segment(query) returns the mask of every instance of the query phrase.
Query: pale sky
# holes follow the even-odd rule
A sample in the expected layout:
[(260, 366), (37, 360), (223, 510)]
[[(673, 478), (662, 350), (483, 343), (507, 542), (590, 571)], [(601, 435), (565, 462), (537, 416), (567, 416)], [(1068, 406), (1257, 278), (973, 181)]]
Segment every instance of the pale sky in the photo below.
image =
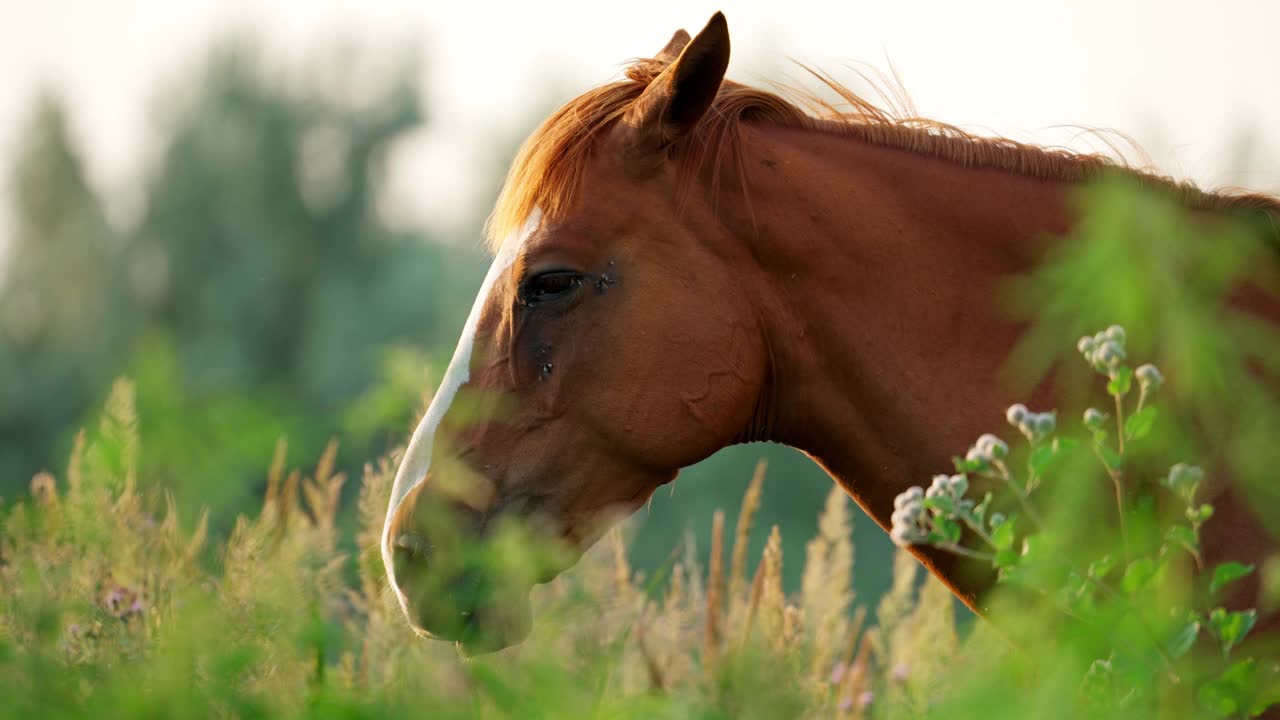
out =
[[(1102, 147), (1065, 124), (1120, 129), (1138, 141), (1162, 171), (1211, 186), (1231, 184), (1280, 193), (1280, 59), (1275, 50), (1280, 4), (1269, 0), (1033, 0), (872, 2), (651, 0), (647, 3), (574, 0), (505, 3), (426, 0), (222, 0), (190, 3), (173, 0), (0, 0), (0, 170), (9, 173), (15, 136), (39, 86), (52, 87), (67, 99), (93, 184), (109, 199), (112, 218), (124, 224), (135, 210), (128, 191), (146, 171), (145, 142), (154, 132), (157, 94), (191, 71), (209, 44), (234, 29), (251, 29), (277, 65), (304, 72), (340, 40), (373, 52), (417, 45), (432, 125), (404, 142), (393, 156), (389, 204), (398, 222), (422, 223), (478, 235), (479, 228), (458, 227), (493, 200), (480, 195), (478, 167), (489, 167), (515, 136), (531, 131), (530, 111), (617, 76), (623, 60), (656, 52), (678, 26), (696, 32), (716, 8), (727, 13), (734, 50), (729, 76), (750, 82), (801, 78), (789, 57), (823, 68), (857, 87), (851, 64), (864, 63), (886, 71), (891, 62), (922, 115), (975, 130), (1091, 151)], [(6, 210), (0, 211), (0, 245), (8, 227)]]

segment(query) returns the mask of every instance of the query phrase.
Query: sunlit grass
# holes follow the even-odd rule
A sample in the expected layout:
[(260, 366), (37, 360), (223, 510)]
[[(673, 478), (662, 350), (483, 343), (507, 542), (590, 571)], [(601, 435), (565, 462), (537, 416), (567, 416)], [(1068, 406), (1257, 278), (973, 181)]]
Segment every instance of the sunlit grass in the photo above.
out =
[(951, 595), (932, 579), (920, 586), (915, 560), (901, 555), (894, 589), (872, 615), (853, 605), (850, 505), (843, 491), (833, 489), (806, 552), (803, 588), (792, 596), (783, 591), (781, 539), (775, 527), (762, 557), (753, 563), (743, 552), (765, 473), (762, 468), (748, 488), (735, 533), (716, 522), (710, 568), (701, 567), (695, 547), (673, 545), (673, 559), (650, 578), (629, 567), (623, 531), (614, 531), (566, 575), (536, 592), (536, 628), (527, 643), (495, 655), (463, 660), (451, 645), (414, 636), (388, 592), (376, 547), (394, 469), (390, 457), (371, 463), (360, 480), (358, 555), (345, 557), (336, 521), (344, 476), (334, 473), (332, 447), (309, 473), (284, 470), (282, 450), (271, 469), (264, 503), (255, 517), (240, 517), (226, 542), (209, 548), (205, 516), (184, 516), (159, 485), (139, 482), (140, 455), (131, 383), (118, 382), (92, 440), (78, 442), (63, 478), (42, 474), (33, 481), (31, 498), (4, 514), (0, 600), (0, 686), (7, 698), (0, 715), (74, 717), (111, 707), (113, 716), (208, 716), (384, 715), (416, 717), (715, 716), (754, 717), (866, 717), (878, 703), (917, 706), (926, 703), (944, 658), (956, 645)]

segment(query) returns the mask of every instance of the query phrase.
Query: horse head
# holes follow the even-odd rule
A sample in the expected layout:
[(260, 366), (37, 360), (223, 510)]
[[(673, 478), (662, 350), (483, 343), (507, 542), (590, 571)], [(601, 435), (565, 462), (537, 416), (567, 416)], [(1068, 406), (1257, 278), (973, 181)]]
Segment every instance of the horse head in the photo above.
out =
[[(610, 518), (633, 511), (679, 471), (748, 433), (766, 377), (766, 354), (745, 285), (726, 262), (713, 207), (705, 196), (688, 191), (680, 159), (698, 148), (698, 128), (721, 85), (729, 57), (729, 38), (724, 16), (717, 14), (696, 38), (679, 31), (658, 55), (637, 71), (655, 73), (639, 93), (635, 82), (608, 86), (573, 106), (595, 110), (593, 125), (584, 133), (555, 115), (531, 138), (517, 159), (491, 222), (497, 252), (438, 392), (414, 434), (397, 473), (381, 545), (388, 575), (409, 621), (424, 633), (485, 650), (521, 641), (529, 626), (528, 590), (553, 576), (599, 537)], [(466, 548), (490, 537), (506, 524), (562, 544), (566, 551), (536, 568), (498, 570)]]

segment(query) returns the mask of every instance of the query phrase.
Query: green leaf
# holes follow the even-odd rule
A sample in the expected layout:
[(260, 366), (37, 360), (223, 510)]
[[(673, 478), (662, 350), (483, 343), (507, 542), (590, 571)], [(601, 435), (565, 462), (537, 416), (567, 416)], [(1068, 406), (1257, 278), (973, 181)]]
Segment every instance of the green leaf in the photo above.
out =
[(1129, 417), (1125, 422), (1124, 427), (1125, 435), (1128, 440), (1138, 440), (1148, 435), (1152, 428), (1157, 416), (1157, 411), (1155, 407), (1146, 407), (1141, 411)]
[(1149, 558), (1141, 558), (1130, 563), (1125, 572), (1122, 582), (1122, 588), (1127, 594), (1132, 594), (1143, 588), (1155, 574), (1156, 568), (1154, 561)]
[(1260, 692), (1257, 665), (1252, 657), (1232, 664), (1217, 678), (1201, 686), (1196, 695), (1200, 704), (1220, 717), (1255, 717), (1266, 709), (1267, 701)]
[(954, 502), (950, 496), (940, 494), (933, 497), (926, 497), (924, 501), (924, 506), (929, 509), (934, 509), (947, 514), (952, 514), (957, 510)]
[(1118, 472), (1122, 470), (1124, 465), (1124, 460), (1122, 456), (1110, 447), (1104, 444), (1098, 444), (1096, 448), (1101, 459), (1108, 471), (1114, 472)]
[(1214, 510), (1213, 505), (1207, 504), (1202, 504), (1198, 507), (1188, 507), (1186, 514), (1189, 521), (1196, 525), (1201, 525), (1213, 516)]
[(1175, 525), (1170, 527), (1166, 534), (1166, 541), (1176, 546), (1180, 546), (1185, 549), (1190, 553), (1194, 555), (1199, 553), (1200, 547), (1196, 532), (1191, 528), (1184, 525)]
[(1091, 563), (1088, 568), (1088, 576), (1092, 578), (1099, 579), (1105, 577), (1116, 566), (1116, 559), (1111, 555), (1106, 555)]
[(1021, 564), (1027, 565), (1041, 563), (1046, 553), (1045, 543), (1038, 533), (1023, 538), (1021, 556), (1022, 554)]
[(1170, 656), (1176, 659), (1186, 654), (1192, 647), (1200, 632), (1201, 624), (1198, 618), (1192, 615), (1187, 622), (1176, 628), (1167, 644), (1167, 650)]
[(991, 539), (997, 550), (1011, 550), (1014, 540), (1014, 524), (1011, 520), (1007, 520), (991, 532)]
[(1035, 447), (1028, 458), (1028, 468), (1032, 476), (1039, 477), (1044, 475), (1045, 471), (1049, 468), (1053, 461), (1056, 451), (1053, 443), (1047, 443)]
[(1028, 467), (1032, 477), (1042, 477), (1052, 468), (1054, 464), (1077, 446), (1078, 441), (1073, 438), (1055, 437), (1051, 442), (1040, 445), (1033, 449), (1028, 459)]
[(998, 569), (1002, 570), (1011, 568), (1015, 566), (1019, 563), (1020, 555), (1015, 551), (1011, 549), (1004, 549), (996, 552), (993, 559), (993, 566)]
[(979, 526), (983, 525), (985, 521), (985, 515), (992, 501), (993, 497), (992, 493), (987, 492), (981, 502), (973, 509), (972, 514), (976, 522)]
[(1113, 701), (1114, 695), (1113, 687), (1115, 682), (1114, 673), (1110, 659), (1103, 660), (1099, 659), (1094, 661), (1085, 675), (1081, 684), (1081, 694), (1095, 704), (1108, 705)]
[(1000, 565), (997, 577), (997, 581), (1006, 585), (1023, 586), (1031, 586), (1031, 575), (1023, 566), (1021, 562), (1015, 560), (1006, 564)]
[(1224, 586), (1248, 575), (1254, 571), (1254, 565), (1247, 565), (1237, 562), (1227, 562), (1219, 565), (1215, 568), (1210, 585), (1210, 594), (1214, 595)]
[(1068, 574), (1062, 589), (1064, 596), (1070, 598), (1080, 598), (1089, 594), (1092, 590), (1092, 586), (1085, 577), (1072, 569)]
[(1107, 385), (1108, 393), (1114, 396), (1123, 397), (1131, 390), (1133, 370), (1127, 366), (1121, 366), (1115, 374), (1109, 381)]
[(1212, 611), (1209, 618), (1210, 631), (1219, 639), (1224, 657), (1229, 655), (1231, 649), (1243, 639), (1256, 623), (1257, 611), (1253, 609), (1242, 611), (1230, 612), (1219, 606)]
[(962, 534), (962, 529), (959, 523), (949, 517), (943, 516), (939, 516), (934, 519), (934, 526), (937, 531), (944, 539), (947, 544), (955, 544), (959, 542)]
[(960, 542), (960, 535), (961, 533), (960, 524), (945, 515), (938, 515), (933, 520), (933, 529), (929, 536), (928, 542), (932, 544), (955, 544)]

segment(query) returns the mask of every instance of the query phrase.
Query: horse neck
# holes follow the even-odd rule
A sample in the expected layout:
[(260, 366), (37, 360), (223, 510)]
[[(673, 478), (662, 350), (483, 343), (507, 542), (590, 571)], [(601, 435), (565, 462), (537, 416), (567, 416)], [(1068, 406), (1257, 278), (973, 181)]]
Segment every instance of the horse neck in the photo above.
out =
[[(771, 381), (761, 402), (758, 438), (786, 443), (811, 455), (887, 531), (895, 495), (951, 468), (950, 456), (963, 452), (981, 433), (1001, 430), (1005, 408), (1017, 398), (999, 386), (1000, 368), (1021, 330), (998, 312), (1003, 280), (1033, 264), (1047, 236), (1067, 230), (1066, 186), (1002, 171), (979, 169), (835, 135), (753, 125), (744, 131), (742, 163), (748, 177), (725, 215), (737, 240), (748, 243), (759, 266), (759, 314), (771, 356)], [(990, 580), (984, 575), (967, 580), (950, 556), (925, 551), (920, 558), (971, 605)]]

